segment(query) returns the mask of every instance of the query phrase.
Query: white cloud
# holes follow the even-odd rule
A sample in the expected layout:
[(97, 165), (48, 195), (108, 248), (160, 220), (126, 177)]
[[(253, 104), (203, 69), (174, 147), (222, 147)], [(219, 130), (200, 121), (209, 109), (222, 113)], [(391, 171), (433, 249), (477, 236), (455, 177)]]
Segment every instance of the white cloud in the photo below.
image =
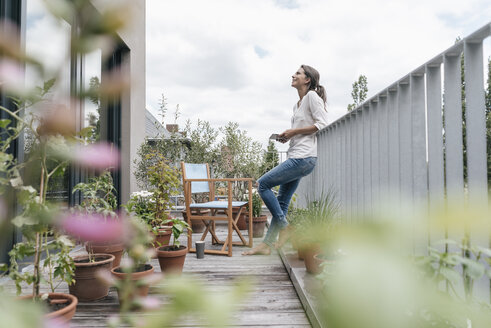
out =
[(289, 127), (291, 109), (298, 97), (295, 90), (290, 87), (290, 77), (300, 64), (308, 64), (317, 68), (321, 74), (321, 82), (327, 88), (330, 119), (334, 119), (345, 113), (347, 104), (351, 102), (351, 84), (362, 73), (368, 77), (370, 97), (452, 45), (457, 36), (465, 36), (488, 22), (491, 15), (491, 2), (479, 0), (462, 1), (458, 0), (395, 0), (388, 2), (380, 0), (355, 0), (333, 1), (311, 0), (244, 0), (186, 0), (171, 2), (155, 0), (147, 0), (147, 102), (150, 108), (157, 108), (161, 93), (165, 92), (171, 113), (178, 102), (182, 110), (181, 124), (188, 118), (208, 120), (215, 127), (222, 126), (229, 121), (236, 121), (255, 139), (265, 143), (271, 132), (280, 132)]

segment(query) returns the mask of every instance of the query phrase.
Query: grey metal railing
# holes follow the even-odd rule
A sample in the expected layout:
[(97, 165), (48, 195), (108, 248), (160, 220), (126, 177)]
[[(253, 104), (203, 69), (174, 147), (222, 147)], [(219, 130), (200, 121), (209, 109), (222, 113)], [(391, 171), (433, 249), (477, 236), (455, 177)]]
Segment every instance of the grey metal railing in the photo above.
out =
[[(344, 218), (348, 221), (377, 215), (379, 210), (389, 203), (392, 210), (408, 216), (399, 209), (411, 212), (421, 209), (421, 205), (445, 205), (454, 209), (465, 206), (489, 208), (486, 143), (486, 109), (485, 104), (483, 43), (491, 34), (491, 22), (455, 44), (386, 88), (318, 133), (318, 163), (312, 174), (302, 180), (297, 191), (298, 206), (304, 206), (308, 200), (316, 199), (328, 190), (334, 191)], [(468, 217), (461, 217), (457, 224), (462, 229), (428, 229), (431, 222), (422, 222), (418, 228), (415, 223), (408, 233), (412, 234), (415, 253), (426, 253), (428, 245), (447, 237), (459, 242), (466, 236), (483, 246), (490, 246), (490, 218), (485, 219), (483, 224), (468, 228)], [(482, 278), (475, 294), (490, 301), (490, 281)], [(462, 54), (465, 79), (462, 84)], [(463, 101), (465, 106), (465, 115), (463, 119)], [(465, 84), (465, 97), (462, 91)]]
[[(416, 203), (428, 200), (433, 203), (442, 202), (445, 198), (453, 202), (488, 203), (486, 141), (486, 129), (483, 54), (483, 41), (491, 35), (491, 22), (478, 30), (389, 86), (318, 133), (318, 164), (312, 175), (302, 180), (297, 192), (301, 203), (330, 188), (336, 192), (342, 208), (347, 216), (354, 216), (361, 212), (369, 212), (381, 202), (389, 197), (391, 201)], [(464, 182), (462, 97), (461, 88), (461, 58), (464, 54), (465, 80), (465, 113), (467, 168)]]

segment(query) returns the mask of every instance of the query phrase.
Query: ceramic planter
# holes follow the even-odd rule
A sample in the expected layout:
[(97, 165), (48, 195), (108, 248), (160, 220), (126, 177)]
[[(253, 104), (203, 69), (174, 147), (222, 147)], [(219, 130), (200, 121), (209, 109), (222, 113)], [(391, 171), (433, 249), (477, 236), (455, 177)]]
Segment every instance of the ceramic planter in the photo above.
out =
[(162, 227), (158, 228), (158, 230), (157, 234), (151, 233), (154, 234), (154, 238), (153, 247), (155, 248), (159, 248), (159, 247), (168, 245), (170, 242), (171, 237), (172, 233), (171, 228), (170, 226), (166, 227)]
[[(111, 269), (112, 275), (117, 279), (122, 280), (126, 279), (127, 275), (130, 275), (130, 279), (133, 281), (140, 280), (152, 275), (154, 272), (154, 267), (149, 264), (145, 264), (141, 269), (136, 272), (126, 273), (122, 272), (119, 266)], [(143, 297), (147, 297), (149, 289), (149, 284), (140, 284), (136, 289), (129, 297), (131, 299), (136, 296)], [(118, 297), (121, 305), (122, 300), (120, 296), (120, 292), (118, 289)]]
[(109, 272), (111, 270), (113, 262), (115, 258), (114, 255), (108, 254), (94, 254), (93, 256), (94, 262), (89, 262), (89, 255), (84, 255), (78, 256), (74, 258), (75, 266), (75, 276), (74, 274), (75, 283), (69, 286), (69, 290), (70, 294), (74, 295), (81, 301), (93, 301), (107, 296), (109, 291), (109, 287), (97, 278), (96, 275), (99, 270), (105, 270)]
[(87, 252), (91, 252), (95, 254), (109, 254), (114, 255), (115, 258), (112, 265), (113, 268), (119, 266), (123, 252), (125, 246), (121, 243), (108, 244), (88, 242), (87, 244), (86, 242), (86, 248)]
[[(253, 237), (256, 238), (263, 237), (264, 233), (265, 226), (267, 221), (267, 215), (263, 215), (258, 217), (253, 217)], [(249, 218), (247, 215), (246, 220), (246, 226), (248, 229), (249, 222)]]
[(160, 267), (162, 272), (167, 273), (180, 274), (182, 273), (184, 264), (188, 250), (186, 246), (181, 245), (177, 250), (173, 250), (173, 246), (165, 246), (157, 248), (157, 257), (159, 261)]
[[(71, 320), (74, 315), (76, 311), (76, 307), (78, 303), (77, 297), (73, 295), (62, 293), (48, 293), (48, 298), (52, 306), (56, 304), (62, 308), (45, 314), (45, 318), (58, 320), (63, 323), (67, 323)], [(20, 299), (27, 300), (32, 299), (32, 295), (28, 295), (24, 296), (21, 296)], [(62, 306), (63, 304), (67, 304), (66, 306)]]
[(305, 244), (301, 247), (303, 250), (303, 257), (305, 266), (308, 273), (315, 274), (319, 273), (319, 267), (316, 263), (314, 259), (314, 256), (319, 253), (320, 253), (320, 246), (321, 245), (313, 243), (315, 244)]

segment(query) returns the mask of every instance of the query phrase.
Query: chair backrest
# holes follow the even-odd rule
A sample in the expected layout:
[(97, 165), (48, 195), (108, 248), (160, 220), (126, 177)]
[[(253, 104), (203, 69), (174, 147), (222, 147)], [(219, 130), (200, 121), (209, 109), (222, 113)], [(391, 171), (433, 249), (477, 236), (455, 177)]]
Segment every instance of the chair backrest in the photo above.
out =
[[(186, 163), (182, 162), (182, 173), (183, 179), (210, 179), (209, 173), (208, 164), (196, 164)], [(195, 182), (191, 182), (191, 193), (201, 193), (210, 192), (209, 182), (203, 181), (204, 182), (197, 181), (193, 181)]]

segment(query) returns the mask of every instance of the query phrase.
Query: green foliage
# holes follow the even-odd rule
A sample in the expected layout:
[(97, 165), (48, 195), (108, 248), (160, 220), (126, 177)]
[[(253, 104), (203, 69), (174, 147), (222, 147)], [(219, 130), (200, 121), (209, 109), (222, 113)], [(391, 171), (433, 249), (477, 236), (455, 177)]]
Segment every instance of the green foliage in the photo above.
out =
[(360, 75), (357, 81), (354, 82), (352, 86), (352, 90), (351, 95), (353, 99), (354, 103), (348, 105), (347, 110), (351, 111), (363, 103), (366, 98), (368, 91), (368, 84), (367, 77), (364, 75)]
[(260, 196), (257, 192), (254, 192), (252, 195), (252, 213), (253, 217), (259, 217), (261, 216), (262, 206), (262, 200)]
[(115, 211), (117, 208), (117, 199), (115, 195), (116, 190), (115, 189), (110, 171), (105, 170), (98, 176), (89, 179), (88, 183), (78, 183), (73, 189), (73, 193), (80, 191), (84, 198), (80, 205), (75, 206), (80, 210), (82, 210), (88, 213), (96, 213), (101, 214), (106, 217), (115, 217), (116, 215)]
[(147, 191), (133, 192), (127, 204), (121, 205), (126, 209), (129, 214), (134, 214), (145, 222), (150, 226), (154, 228), (162, 225), (162, 221), (156, 218), (156, 210), (155, 201), (153, 193)]
[(163, 222), (165, 223), (163, 224), (172, 224), (171, 231), (172, 231), (173, 239), (173, 244), (172, 244), (174, 248), (179, 248), (180, 244), (179, 240), (178, 239), (185, 229), (191, 230), (191, 228), (187, 222), (178, 218), (169, 218)]
[(294, 229), (300, 240), (307, 242), (324, 243), (329, 241), (329, 237), (333, 232), (335, 227), (340, 223), (339, 212), (339, 203), (333, 190), (329, 189), (326, 193), (322, 193), (317, 200), (307, 200), (307, 204), (306, 208), (294, 208), (290, 209), (288, 214), (287, 219)]
[(160, 153), (155, 151), (148, 154), (146, 159), (153, 164), (148, 167), (148, 180), (153, 189), (149, 190), (153, 193), (153, 198), (155, 202), (155, 215), (157, 220), (165, 220), (167, 217), (172, 207), (171, 195), (177, 194), (177, 189), (180, 185), (180, 173), (178, 169), (170, 165), (167, 159)]
[[(488, 268), (491, 263), (491, 249), (475, 245), (471, 245), (469, 239), (464, 239), (460, 244), (453, 240), (447, 239), (438, 242), (428, 248), (429, 255), (425, 256), (416, 257), (416, 262), (426, 275), (436, 283), (445, 282), (449, 293), (455, 297), (460, 297), (459, 289), (459, 285), (464, 287), (464, 293), (468, 301), (473, 300), (474, 282), (485, 276), (491, 278), (491, 269)], [(449, 251), (452, 247), (456, 251)], [(484, 265), (483, 261), (488, 264)]]
[(216, 163), (220, 158), (218, 149), (216, 148), (216, 144), (219, 133), (220, 132), (213, 128), (209, 122), (198, 119), (195, 127), (193, 127), (190, 120), (187, 121), (184, 130), (187, 136), (191, 141), (189, 150), (186, 152), (185, 161), (189, 163), (210, 163), (208, 164)]
[(275, 167), (279, 164), (279, 154), (275, 144), (271, 139), (268, 144), (267, 151), (264, 153), (262, 163), (259, 172), (258, 176), (260, 177), (261, 176)]

